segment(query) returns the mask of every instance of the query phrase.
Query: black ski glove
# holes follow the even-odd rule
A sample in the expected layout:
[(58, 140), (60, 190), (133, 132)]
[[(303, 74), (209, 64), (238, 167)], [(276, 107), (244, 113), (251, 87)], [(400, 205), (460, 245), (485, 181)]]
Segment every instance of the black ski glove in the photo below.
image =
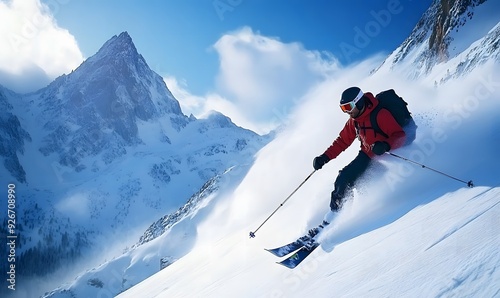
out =
[(313, 161), (313, 168), (316, 170), (318, 170), (322, 168), (326, 163), (330, 161), (330, 159), (326, 154), (322, 154), (322, 155), (315, 157)]
[(380, 141), (376, 141), (372, 146), (372, 152), (377, 155), (381, 155), (390, 150), (390, 145), (386, 142)]

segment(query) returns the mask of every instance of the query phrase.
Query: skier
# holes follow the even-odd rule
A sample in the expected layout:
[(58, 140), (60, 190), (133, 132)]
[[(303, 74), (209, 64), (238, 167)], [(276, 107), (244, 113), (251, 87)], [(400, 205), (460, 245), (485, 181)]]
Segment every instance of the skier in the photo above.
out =
[[(411, 142), (415, 138), (414, 133), (408, 136), (389, 111), (385, 109), (379, 110), (376, 119), (378, 125), (384, 134), (379, 133), (374, 129), (370, 119), (370, 115), (379, 102), (375, 96), (369, 92), (364, 93), (359, 87), (351, 87), (343, 91), (340, 102), (340, 107), (343, 112), (347, 113), (350, 117), (341, 131), (330, 147), (328, 147), (324, 153), (314, 158), (313, 163), (314, 170), (319, 170), (327, 163), (349, 147), (357, 137), (361, 143), (361, 149), (355, 159), (340, 171), (334, 183), (334, 189), (331, 194), (330, 211), (326, 214), (322, 223), (317, 227), (310, 230), (308, 234), (312, 239), (327, 225), (334, 219), (335, 214), (341, 209), (344, 199), (351, 190), (355, 183), (363, 174), (371, 164), (374, 157), (381, 155), (390, 150), (401, 147), (406, 144), (407, 138)], [(414, 125), (413, 119), (410, 125)], [(416, 125), (413, 130), (408, 130), (414, 132)]]

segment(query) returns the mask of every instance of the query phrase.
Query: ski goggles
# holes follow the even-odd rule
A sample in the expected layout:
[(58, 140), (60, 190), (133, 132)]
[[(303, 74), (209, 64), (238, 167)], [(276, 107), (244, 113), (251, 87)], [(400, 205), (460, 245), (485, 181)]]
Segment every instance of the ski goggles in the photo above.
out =
[(363, 97), (364, 93), (360, 90), (360, 91), (356, 97), (350, 102), (342, 104), (340, 104), (340, 107), (342, 111), (346, 113), (351, 112), (354, 108), (357, 102)]

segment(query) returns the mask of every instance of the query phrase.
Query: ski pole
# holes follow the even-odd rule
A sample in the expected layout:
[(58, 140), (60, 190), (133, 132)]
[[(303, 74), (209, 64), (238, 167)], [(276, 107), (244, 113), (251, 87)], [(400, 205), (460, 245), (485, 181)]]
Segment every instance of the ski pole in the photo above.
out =
[(409, 159), (389, 152), (385, 152), (390, 155), (401, 159), (412, 163), (420, 166), (423, 168), (425, 168), (433, 171), (447, 177), (466, 184), (469, 187), (473, 187), (474, 185), (472, 180), (468, 181), (465, 181), (452, 176), (442, 172), (426, 166), (427, 165), (424, 165)]
[(272, 212), (264, 221), (255, 231), (249, 233), (250, 237), (251, 238), (255, 238), (255, 233), (272, 217), (293, 195), (312, 175), (317, 171), (315, 170), (310, 174), (305, 178), (305, 179), (289, 196)]

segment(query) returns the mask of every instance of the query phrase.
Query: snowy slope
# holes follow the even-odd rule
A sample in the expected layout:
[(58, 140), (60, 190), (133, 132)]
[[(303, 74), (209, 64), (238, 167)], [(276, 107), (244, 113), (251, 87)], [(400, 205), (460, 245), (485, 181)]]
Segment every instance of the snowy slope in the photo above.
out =
[[(441, 197), (426, 205), (416, 208), (392, 223), (374, 230), (367, 229), (362, 235), (346, 241), (332, 248), (326, 244), (326, 251), (318, 249), (305, 264), (293, 271), (275, 264), (276, 258), (262, 250), (260, 244), (244, 238), (244, 230), (210, 246), (200, 246), (190, 254), (190, 258), (182, 259), (156, 275), (117, 297), (306, 297), (310, 295), (318, 297), (494, 297), (499, 295), (500, 259), (496, 251), (500, 243), (497, 217), (500, 213), (500, 188), (479, 187), (471, 190), (462, 189)], [(335, 240), (331, 234), (329, 240)]]
[[(325, 109), (325, 98), (343, 89), (330, 81), (324, 82), (304, 98), (304, 102), (291, 117), (291, 125), (259, 153), (257, 159), (243, 179), (235, 178), (226, 186), (227, 191), (214, 193), (207, 211), (200, 217), (194, 216), (176, 225), (174, 230), (114, 260), (79, 277), (66, 291), (56, 291), (52, 297), (111, 295), (129, 288), (132, 279), (160, 270), (159, 258), (170, 253), (184, 256), (174, 263), (138, 285), (123, 293), (120, 297), (299, 297), (313, 293), (315, 297), (415, 297), (422, 293), (427, 297), (495, 297), (498, 293), (498, 267), (500, 259), (495, 252), (500, 243), (498, 226), (500, 194), (500, 162), (496, 156), (496, 148), (500, 145), (498, 112), (500, 91), (495, 83), (500, 78), (497, 68), (486, 66), (475, 71), (472, 76), (447, 82), (438, 90), (427, 80), (406, 82), (395, 76), (369, 76), (361, 81), (362, 85), (386, 88), (395, 84), (410, 104), (419, 125), (419, 135), (413, 146), (396, 152), (466, 180), (473, 179), (477, 186), (469, 190), (463, 184), (388, 156), (379, 161), (387, 171), (375, 167), (323, 238), (323, 246), (306, 262), (292, 272), (275, 264), (276, 258), (263, 250), (290, 241), (320, 221), (327, 208), (331, 183), (337, 171), (355, 156), (356, 148), (347, 152), (312, 177), (294, 197), (259, 231), (256, 239), (248, 239), (248, 235), (298, 184), (310, 171), (312, 157), (322, 152), (346, 120), (333, 103)], [(337, 84), (346, 84), (361, 74), (368, 74), (374, 62), (348, 70)], [(103, 283), (101, 287), (92, 286), (88, 281), (96, 278)], [(308, 121), (312, 111), (317, 113), (316, 121)], [(171, 247), (178, 240), (187, 245)], [(332, 127), (331, 131), (317, 127)], [(325, 138), (325, 130), (332, 138)], [(302, 154), (296, 155), (299, 147)]]
[[(248, 173), (232, 192), (223, 194), (208, 217), (196, 226), (196, 239), (192, 250), (176, 262), (117, 297), (298, 297), (310, 296), (319, 297), (498, 297), (500, 293), (500, 256), (497, 252), (500, 242), (500, 161), (496, 153), (500, 143), (498, 111), (500, 107), (500, 75), (497, 62), (488, 63), (461, 77), (444, 82), (438, 88), (428, 79), (405, 81), (397, 72), (368, 74), (377, 61), (368, 61), (343, 72), (340, 78), (328, 80), (311, 90), (291, 117), (291, 125), (261, 151)], [(331, 99), (332, 94), (339, 94), (354, 81), (364, 89), (376, 92), (393, 87), (408, 101), (419, 127), (417, 140), (411, 146), (395, 152), (464, 180), (473, 180), (477, 186), (469, 190), (463, 183), (385, 155), (360, 184), (342, 212), (322, 237), (324, 243), (308, 260), (292, 271), (273, 263), (279, 259), (262, 250), (286, 243), (320, 222), (328, 207), (331, 184), (337, 172), (355, 156), (357, 148), (351, 148), (312, 177), (273, 217), (257, 234), (255, 239), (248, 239), (248, 232), (254, 230), (311, 171), (311, 160), (327, 147), (342, 127), (346, 118)]]
[[(416, 81), (406, 85), (397, 78), (391, 78), (392, 82), (413, 96), (407, 98), (420, 126), (418, 138), (412, 147), (395, 152), (413, 158), (465, 180), (473, 179), (477, 186), (469, 190), (464, 184), (387, 156), (381, 161), (388, 171), (377, 170), (360, 186), (341, 214), (323, 236), (323, 245), (306, 261), (293, 271), (273, 263), (279, 259), (262, 250), (286, 243), (320, 221), (327, 208), (329, 191), (336, 171), (354, 156), (355, 152), (345, 152), (345, 156), (314, 175), (304, 186), (257, 234), (255, 239), (248, 239), (248, 232), (254, 229), (310, 171), (312, 157), (324, 148), (319, 140), (326, 139), (321, 133), (311, 130), (312, 124), (306, 120), (310, 112), (338, 89), (328, 82), (310, 94), (306, 104), (295, 113), (295, 125), (261, 151), (257, 160), (236, 190), (218, 201), (211, 215), (196, 228), (197, 235), (194, 247), (186, 256), (118, 297), (300, 297), (312, 295), (316, 297), (498, 297), (500, 293), (500, 221), (500, 162), (497, 156), (500, 102), (497, 93), (482, 98), (477, 110), (451, 116), (438, 108), (431, 111), (425, 98), (433, 94), (434, 107), (453, 106), (456, 94), (473, 94), (478, 85), (473, 76), (462, 80), (449, 81), (439, 91)], [(317, 124), (330, 124), (337, 129), (345, 119), (332, 108), (320, 114)], [(484, 68), (474, 73), (475, 77), (500, 77), (493, 68)], [(381, 84), (387, 76), (362, 80), (367, 85)], [(300, 142), (304, 151), (299, 158), (292, 159)], [(333, 128), (328, 139), (332, 139), (336, 132)], [(302, 131), (311, 131), (311, 135), (303, 135)], [(278, 152), (276, 148), (290, 148)], [(333, 113), (336, 120), (327, 117)]]

